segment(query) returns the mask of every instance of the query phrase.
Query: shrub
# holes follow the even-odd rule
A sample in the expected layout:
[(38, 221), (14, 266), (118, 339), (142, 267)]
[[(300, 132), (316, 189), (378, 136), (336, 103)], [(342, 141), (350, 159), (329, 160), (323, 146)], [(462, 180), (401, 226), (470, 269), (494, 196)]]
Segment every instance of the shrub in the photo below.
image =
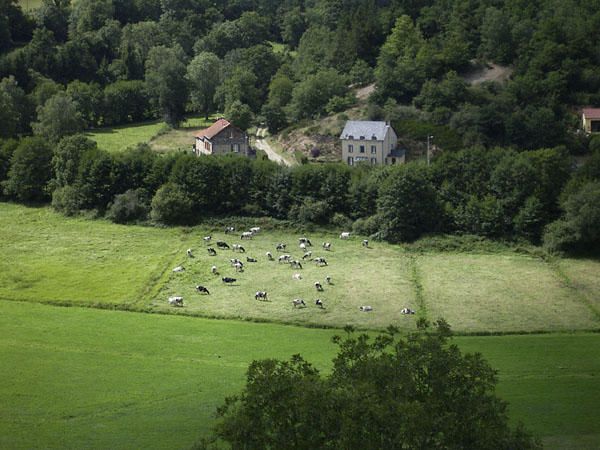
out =
[(142, 189), (131, 189), (122, 194), (116, 195), (107, 212), (106, 217), (113, 222), (122, 224), (147, 219), (149, 211), (149, 203), (146, 191)]
[(352, 229), (354, 233), (362, 235), (375, 236), (379, 231), (381, 222), (381, 218), (377, 215), (375, 215), (365, 218), (360, 218), (355, 221), (352, 226)]
[(80, 192), (79, 186), (68, 185), (61, 187), (54, 190), (52, 194), (52, 207), (57, 211), (67, 216), (72, 216), (77, 214), (81, 209), (83, 205), (83, 198)]
[(150, 216), (153, 221), (160, 223), (172, 225), (183, 224), (189, 224), (193, 221), (192, 201), (179, 185), (168, 183), (158, 189), (152, 200)]

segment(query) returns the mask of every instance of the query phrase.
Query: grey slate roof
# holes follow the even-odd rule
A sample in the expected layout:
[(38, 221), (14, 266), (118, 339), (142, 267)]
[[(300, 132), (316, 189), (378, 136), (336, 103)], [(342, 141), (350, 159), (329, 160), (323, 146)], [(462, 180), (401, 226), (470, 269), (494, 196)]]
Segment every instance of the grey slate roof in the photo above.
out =
[(340, 137), (340, 139), (367, 140), (374, 140), (383, 141), (385, 138), (386, 132), (389, 126), (383, 121), (347, 121)]

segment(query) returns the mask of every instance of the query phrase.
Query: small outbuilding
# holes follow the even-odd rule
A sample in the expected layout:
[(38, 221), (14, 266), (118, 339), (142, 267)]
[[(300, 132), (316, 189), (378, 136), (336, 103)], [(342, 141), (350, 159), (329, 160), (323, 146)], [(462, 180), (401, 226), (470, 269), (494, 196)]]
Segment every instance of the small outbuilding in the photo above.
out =
[(583, 126), (584, 130), (588, 133), (595, 133), (600, 132), (600, 108), (584, 108), (582, 111), (582, 118)]
[(204, 155), (227, 154), (232, 153), (247, 156), (254, 156), (250, 148), (247, 134), (243, 131), (232, 124), (224, 118), (220, 118), (213, 124), (209, 127), (199, 132), (195, 135), (195, 140), (194, 151), (197, 155), (206, 154)]
[(398, 139), (394, 130), (388, 122), (380, 121), (347, 121), (340, 137), (342, 145), (342, 160), (349, 165), (354, 165), (361, 162), (376, 165), (401, 164), (405, 162), (405, 150), (397, 148)]

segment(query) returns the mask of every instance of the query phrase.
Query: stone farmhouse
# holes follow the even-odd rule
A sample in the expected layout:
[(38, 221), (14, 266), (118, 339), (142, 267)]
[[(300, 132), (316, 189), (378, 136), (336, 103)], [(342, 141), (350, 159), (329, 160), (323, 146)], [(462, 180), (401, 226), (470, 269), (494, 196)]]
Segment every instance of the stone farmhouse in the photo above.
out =
[(582, 118), (583, 126), (584, 130), (588, 133), (595, 133), (600, 132), (600, 108), (584, 108), (582, 111)]
[(342, 160), (349, 165), (354, 165), (358, 163), (365, 163), (375, 165), (380, 165), (401, 164), (405, 162), (405, 151), (397, 147), (398, 139), (396, 133), (389, 123), (381, 121), (347, 121), (340, 137), (342, 144)]
[(195, 139), (194, 152), (198, 155), (204, 154), (207, 155), (217, 155), (233, 153), (248, 156), (254, 156), (254, 152), (250, 149), (247, 134), (223, 118), (221, 118), (209, 127), (199, 132), (195, 135)]

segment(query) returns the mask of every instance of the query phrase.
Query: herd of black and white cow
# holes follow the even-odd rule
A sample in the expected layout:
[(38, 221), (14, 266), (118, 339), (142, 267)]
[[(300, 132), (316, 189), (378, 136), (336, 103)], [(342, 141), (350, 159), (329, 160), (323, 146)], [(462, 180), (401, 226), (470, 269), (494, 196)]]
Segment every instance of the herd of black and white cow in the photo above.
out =
[[(298, 246), (303, 253), (302, 259), (296, 259), (287, 253), (287, 243), (278, 243), (273, 250), (280, 253), (276, 259), (271, 252), (267, 251), (264, 256), (269, 261), (277, 260), (278, 264), (287, 264), (293, 269), (303, 269), (302, 263), (308, 263), (312, 262), (318, 266), (323, 267), (328, 266), (326, 258), (322, 256), (313, 257), (313, 243), (307, 237), (299, 237)], [(207, 247), (208, 256), (216, 256), (218, 251), (232, 251), (237, 257), (229, 258), (229, 263), (236, 272), (244, 272), (246, 264), (259, 262), (256, 258), (247, 256), (243, 262), (240, 255), (246, 253), (246, 249), (240, 244), (232, 244), (219, 240), (213, 243), (212, 236), (205, 236), (203, 239)], [(261, 231), (261, 227), (254, 227), (247, 231), (241, 232), (240, 240), (250, 240)], [(168, 300), (169, 305), (176, 307), (184, 307), (184, 300), (182, 296), (170, 296)], [(295, 298), (290, 301), (293, 308), (303, 308), (308, 305), (303, 298)], [(254, 294), (254, 300), (269, 301), (268, 292), (260, 290)], [(232, 285), (238, 282), (237, 278), (225, 276), (221, 278), (223, 284)], [(211, 295), (207, 287), (198, 284), (195, 289), (199, 294)], [(314, 286), (317, 293), (324, 292), (322, 281), (315, 281)], [(325, 305), (321, 298), (315, 298), (314, 305), (319, 308), (324, 309)], [(331, 242), (323, 242), (321, 246), (323, 250), (329, 252), (332, 248)], [(361, 312), (369, 312), (373, 310), (372, 305), (359, 306)], [(338, 238), (347, 241), (350, 237), (350, 232), (342, 232)], [(235, 234), (235, 228), (229, 226), (224, 229), (225, 234)], [(409, 308), (402, 308), (401, 314), (413, 314), (416, 312)], [(214, 264), (211, 268), (211, 273), (215, 276), (219, 275), (218, 267)], [(185, 272), (185, 266), (176, 266), (172, 272)], [(191, 248), (186, 251), (188, 258), (195, 258), (194, 252)], [(292, 278), (297, 281), (302, 279), (301, 273), (293, 273)], [(325, 278), (325, 284), (332, 285), (332, 279), (328, 274)], [(369, 241), (365, 239), (361, 241), (363, 247), (369, 248)]]

